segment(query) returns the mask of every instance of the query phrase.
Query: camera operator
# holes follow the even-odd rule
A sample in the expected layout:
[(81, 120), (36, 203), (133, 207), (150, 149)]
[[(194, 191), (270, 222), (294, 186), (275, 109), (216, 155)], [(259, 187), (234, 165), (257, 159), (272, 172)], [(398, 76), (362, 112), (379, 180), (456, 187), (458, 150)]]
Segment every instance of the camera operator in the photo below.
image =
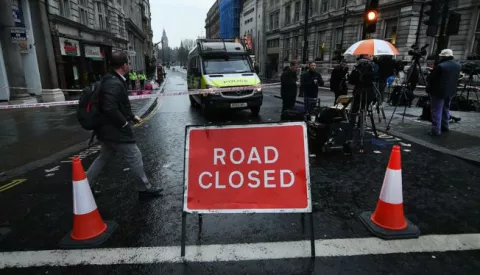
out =
[(351, 122), (353, 126), (355, 122), (361, 106), (363, 110), (372, 103), (375, 98), (374, 83), (374, 74), (373, 63), (369, 56), (362, 55), (357, 58), (358, 61), (354, 69), (351, 73), (348, 78), (349, 83), (355, 86), (353, 92), (354, 99), (353, 100), (353, 105), (351, 111)]
[(450, 109), (451, 99), (455, 96), (461, 69), (461, 66), (458, 62), (454, 61), (453, 51), (450, 49), (443, 49), (439, 55), (438, 63), (433, 69), (428, 79), (427, 92), (430, 96), (431, 103), (432, 127), (428, 135), (435, 136), (440, 136), (442, 132), (449, 132)]
[(386, 55), (382, 55), (384, 56), (379, 56), (378, 59), (377, 63), (379, 67), (378, 85), (379, 93), (380, 91), (382, 101), (383, 101), (386, 85), (387, 79), (391, 76), (395, 75), (396, 62), (395, 61), (392, 56)]
[(330, 84), (330, 90), (335, 93), (335, 97), (334, 104), (336, 104), (337, 100), (340, 95), (346, 95), (348, 94), (348, 90), (347, 81), (349, 68), (348, 67), (345, 60), (342, 60), (339, 65), (338, 65), (333, 69), (331, 73)]
[(322, 76), (316, 70), (316, 64), (313, 60), (309, 65), (308, 71), (306, 71), (301, 75), (301, 79), (300, 83), (301, 83), (300, 89), (302, 94), (304, 94), (305, 110), (307, 114), (311, 114), (312, 111), (317, 101), (318, 95), (318, 87), (325, 85)]

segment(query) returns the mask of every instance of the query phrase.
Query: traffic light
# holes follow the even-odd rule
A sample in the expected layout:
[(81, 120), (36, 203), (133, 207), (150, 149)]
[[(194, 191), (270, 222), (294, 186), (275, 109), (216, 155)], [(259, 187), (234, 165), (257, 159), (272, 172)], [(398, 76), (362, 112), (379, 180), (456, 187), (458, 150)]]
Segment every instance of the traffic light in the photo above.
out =
[(448, 19), (448, 23), (446, 29), (446, 35), (448, 36), (453, 35), (457, 35), (459, 31), (459, 29), (461, 18), (461, 14), (456, 12), (451, 12)]
[(365, 27), (366, 33), (375, 33), (376, 29), (376, 26), (378, 18), (378, 4), (379, 0), (368, 0), (366, 4), (365, 15), (364, 13)]
[(424, 4), (424, 13), (427, 17), (427, 18), (423, 23), (427, 25), (427, 36), (431, 37), (435, 37), (436, 36), (443, 7), (443, 0), (429, 0), (431, 1), (426, 1)]

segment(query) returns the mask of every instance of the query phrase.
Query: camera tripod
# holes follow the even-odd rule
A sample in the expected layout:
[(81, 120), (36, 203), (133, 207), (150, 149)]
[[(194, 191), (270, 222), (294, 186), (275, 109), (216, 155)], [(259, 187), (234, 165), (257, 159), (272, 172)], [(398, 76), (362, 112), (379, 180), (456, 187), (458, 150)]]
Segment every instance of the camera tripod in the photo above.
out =
[[(396, 112), (398, 106), (402, 99), (403, 98), (406, 102), (408, 101), (407, 92), (407, 91), (411, 91), (413, 93), (414, 90), (417, 84), (418, 83), (412, 84), (411, 82), (413, 74), (414, 73), (420, 73), (421, 76), (425, 84), (426, 83), (427, 83), (420, 64), (420, 56), (414, 56), (412, 61), (411, 63), (410, 70), (407, 76), (407, 80), (401, 85), (400, 95), (389, 120), (386, 127), (386, 131), (390, 131), (390, 125)], [(402, 121), (403, 123), (404, 119), (408, 105), (407, 103), (404, 107), (404, 109), (402, 117)]]
[[(370, 87), (366, 88), (361, 88), (356, 92), (360, 93), (359, 100), (359, 108), (357, 112), (349, 114), (352, 116), (351, 122), (354, 127), (357, 122), (357, 119), (359, 119), (358, 123), (358, 127), (360, 131), (359, 136), (360, 148), (360, 152), (363, 153), (364, 151), (364, 147), (365, 125), (367, 120), (367, 116), (370, 118), (371, 128), (376, 138), (378, 138), (378, 134), (374, 118), (374, 111), (373, 106), (375, 102), (376, 104), (377, 113), (379, 117), (379, 121), (381, 121), (380, 112), (382, 112), (384, 119), (386, 119), (385, 114), (383, 109), (382, 98), (381, 94), (378, 89), (374, 83), (372, 83), (372, 87), (374, 96), (373, 100), (369, 100), (368, 94)], [(352, 103), (352, 106), (355, 106), (355, 96)], [(355, 141), (355, 136), (351, 139)], [(356, 115), (361, 114), (358, 116)]]

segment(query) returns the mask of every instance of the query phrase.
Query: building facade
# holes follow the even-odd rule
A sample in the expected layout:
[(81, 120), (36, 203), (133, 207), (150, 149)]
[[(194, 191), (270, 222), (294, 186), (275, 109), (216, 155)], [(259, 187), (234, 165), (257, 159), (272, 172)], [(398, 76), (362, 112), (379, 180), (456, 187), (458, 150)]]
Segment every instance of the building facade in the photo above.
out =
[[(327, 63), (335, 62), (336, 51), (342, 52), (351, 45), (362, 38), (363, 22), (363, 16), (366, 0), (311, 0), (309, 13), (308, 44), (307, 54), (308, 60)], [(283, 66), (287, 65), (289, 60), (302, 60), (303, 50), (305, 0), (269, 0), (265, 5), (265, 15), (268, 20), (265, 26), (266, 32), (266, 42), (267, 66), (272, 76), (278, 74)], [(421, 5), (421, 1), (401, 0), (380, 0), (379, 7), (379, 14), (376, 31), (371, 37), (390, 41), (401, 52), (397, 59), (409, 60), (408, 51), (415, 42)], [(465, 59), (479, 51), (480, 44), (479, 13), (480, 0), (454, 0), (449, 2), (452, 11), (456, 11), (462, 14), (460, 29), (458, 35), (449, 37), (448, 47), (452, 49), (457, 59)], [(426, 26), (422, 24), (418, 39), (420, 47), (426, 43), (431, 44), (428, 48), (429, 54), (433, 53), (435, 46), (435, 39), (426, 37)]]
[(219, 9), (220, 27), (219, 34), (220, 38), (227, 39), (232, 39), (240, 37), (240, 15), (243, 5), (243, 0), (221, 0), (218, 4)]
[[(2, 29), (0, 68), (0, 86), (9, 87), (25, 87), (20, 90), (0, 89), (0, 100), (8, 100), (28, 97), (29, 94), (44, 97), (47, 90), (54, 90), (62, 95), (59, 99), (63, 99), (63, 94), (59, 89), (80, 89), (97, 80), (108, 71), (112, 50), (128, 51), (132, 70), (139, 71), (146, 71), (147, 61), (155, 57), (152, 42), (153, 33), (151, 29), (150, 10), (149, 0), (10, 0), (1, 2), (2, 18), (0, 25), (10, 26)], [(13, 42), (6, 38), (10, 36), (10, 27), (17, 21), (21, 26), (17, 26), (26, 30), (27, 41)], [(57, 100), (53, 97), (43, 101)]]
[(243, 4), (243, 8), (240, 14), (240, 37), (243, 37), (249, 49), (254, 57), (254, 61), (259, 63), (261, 72), (264, 62), (263, 47), (264, 41), (263, 37), (264, 33), (263, 22), (263, 4), (264, 0), (245, 0)]
[(220, 21), (219, 10), (219, 6), (218, 4), (220, 0), (216, 0), (212, 6), (209, 10), (207, 14), (205, 22), (206, 36), (207, 39), (218, 38), (220, 37)]

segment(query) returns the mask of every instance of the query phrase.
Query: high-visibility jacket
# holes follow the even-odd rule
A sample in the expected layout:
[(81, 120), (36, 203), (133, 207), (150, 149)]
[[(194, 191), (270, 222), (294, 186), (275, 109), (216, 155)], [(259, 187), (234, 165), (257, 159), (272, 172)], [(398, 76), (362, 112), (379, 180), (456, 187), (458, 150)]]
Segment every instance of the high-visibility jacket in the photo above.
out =
[(141, 80), (145, 80), (146, 79), (146, 75), (144, 74), (138, 74), (138, 79)]
[(137, 78), (137, 74), (134, 72), (130, 72), (129, 75), (129, 79), (132, 80), (136, 80)]

